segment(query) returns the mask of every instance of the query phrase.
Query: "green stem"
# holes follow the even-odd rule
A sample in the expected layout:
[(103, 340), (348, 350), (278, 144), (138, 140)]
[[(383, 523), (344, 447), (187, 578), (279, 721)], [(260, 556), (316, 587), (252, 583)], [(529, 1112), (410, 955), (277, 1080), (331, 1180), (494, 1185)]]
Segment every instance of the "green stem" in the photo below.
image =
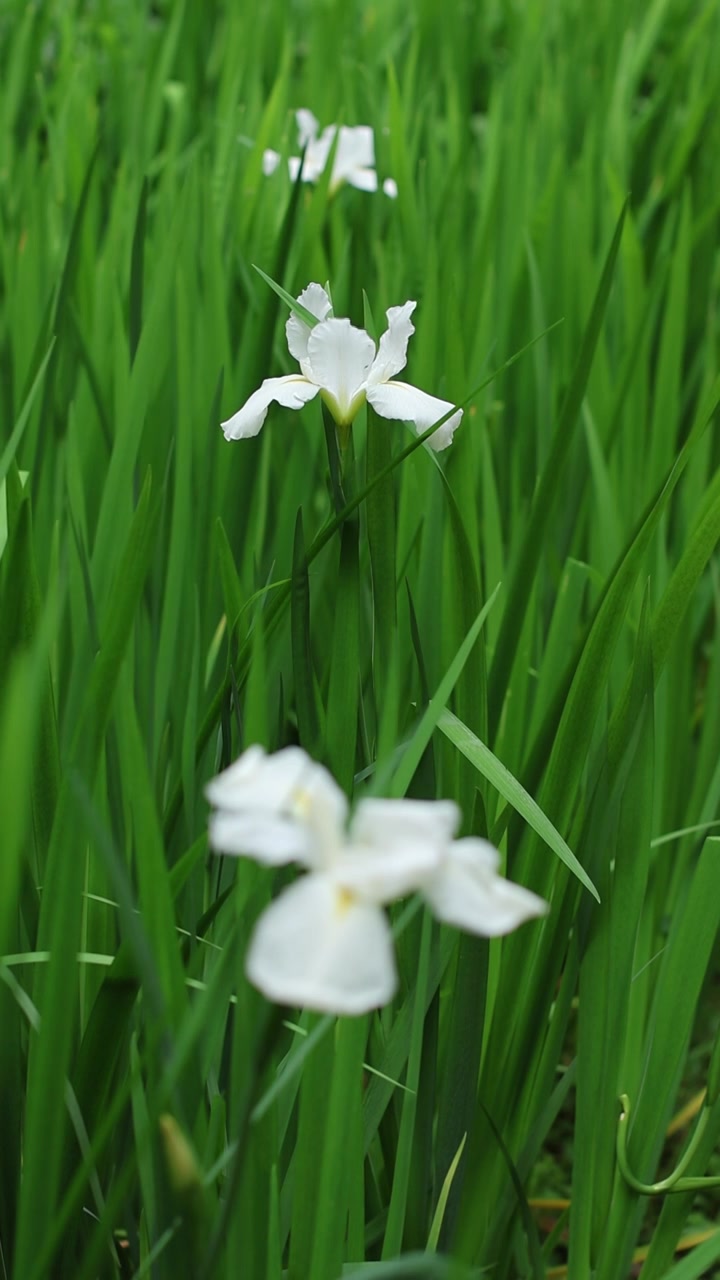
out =
[(354, 460), (353, 452), (352, 425), (338, 425), (323, 401), (322, 410), (328, 456), (330, 479), (330, 485), (336, 517), (344, 513), (352, 495), (352, 485)]
[(354, 444), (352, 430), (352, 424), (348, 425), (337, 425), (336, 430), (337, 445), (340, 461), (340, 469), (342, 485), (346, 505), (352, 498), (355, 490), (354, 475)]
[(651, 1184), (642, 1182), (635, 1177), (629, 1166), (627, 1151), (627, 1135), (630, 1116), (630, 1104), (627, 1095), (622, 1094), (620, 1098), (622, 1109), (618, 1123), (616, 1147), (618, 1166), (623, 1177), (628, 1186), (639, 1194), (651, 1196), (702, 1190), (720, 1186), (720, 1177), (681, 1177), (697, 1149), (709, 1117), (709, 1108), (704, 1107), (700, 1114), (698, 1122), (685, 1150), (674, 1171), (664, 1179)]

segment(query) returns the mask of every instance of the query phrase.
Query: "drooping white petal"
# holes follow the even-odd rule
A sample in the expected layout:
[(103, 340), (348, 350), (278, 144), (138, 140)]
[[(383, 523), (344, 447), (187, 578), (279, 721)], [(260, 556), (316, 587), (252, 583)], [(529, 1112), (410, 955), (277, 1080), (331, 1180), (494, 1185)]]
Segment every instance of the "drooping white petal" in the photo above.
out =
[(301, 108), (296, 111), (295, 116), (298, 134), (298, 143), (301, 149), (311, 142), (316, 139), (319, 131), (319, 122), (311, 111), (305, 108)]
[(339, 424), (349, 424), (363, 402), (366, 379), (375, 355), (375, 344), (366, 332), (352, 326), (349, 319), (326, 319), (314, 327), (308, 339), (306, 365), (308, 376), (322, 388), (324, 399)]
[(508, 933), (530, 918), (546, 914), (548, 904), (528, 890), (497, 875), (498, 854), (488, 842), (473, 837), (453, 842), (448, 848), (440, 868), (423, 889), (423, 895), (438, 918), (448, 923), (482, 936), (493, 937)]
[[(307, 359), (307, 343), (312, 330), (295, 312), (291, 312), (286, 324), (286, 336), (290, 353), (300, 362)], [(332, 313), (332, 305), (327, 293), (323, 287), (316, 283), (310, 283), (298, 297), (297, 301), (321, 321), (329, 317)]]
[(393, 199), (397, 198), (398, 192), (397, 182), (391, 178), (386, 178), (383, 183), (383, 191), (386, 196)]
[(246, 813), (229, 810), (219, 810), (210, 816), (208, 834), (210, 847), (220, 854), (252, 857), (256, 861), (269, 865), (283, 865), (293, 861), (306, 866), (314, 865), (315, 842), (312, 833), (307, 827), (291, 817), (275, 812), (250, 811)]
[(281, 154), (271, 149), (266, 149), (263, 154), (262, 165), (262, 171), (265, 176), (271, 175), (277, 168), (281, 160)]
[(416, 305), (416, 301), (408, 301), (402, 306), (388, 308), (387, 314), (388, 327), (381, 337), (377, 354), (368, 378), (369, 384), (383, 383), (392, 378), (405, 367), (407, 359), (407, 348), (409, 339), (415, 331), (411, 318)]
[(229, 419), (221, 424), (226, 439), (231, 440), (254, 437), (258, 434), (264, 423), (269, 406), (272, 402), (276, 402), (287, 408), (298, 410), (317, 395), (319, 388), (299, 374), (266, 379), (258, 390), (253, 393), (242, 408)]
[[(428, 394), (403, 382), (389, 381), (384, 383), (374, 384), (367, 389), (367, 400), (379, 415), (386, 418), (412, 423), (418, 435), (437, 422), (453, 407), (451, 403)], [(436, 452), (449, 446), (463, 415), (462, 409), (458, 409), (434, 434), (429, 437), (427, 442)]]
[(246, 973), (250, 981), (271, 1001), (338, 1014), (359, 1014), (385, 1004), (394, 994), (397, 983), (391, 931), (381, 908), (355, 901), (325, 875), (315, 874), (304, 876), (281, 895), (258, 920), (246, 957)]
[(398, 843), (419, 842), (430, 843), (444, 847), (452, 838), (460, 822), (460, 810), (454, 802), (448, 800), (430, 801), (406, 799), (364, 798), (359, 801), (350, 825), (350, 835), (353, 842), (384, 848)]
[[(361, 168), (357, 167), (349, 170), (343, 174), (342, 181), (358, 189), (368, 192), (376, 192), (378, 183), (377, 175), (375, 171), (371, 169)], [(339, 185), (333, 177), (333, 183), (330, 185)]]

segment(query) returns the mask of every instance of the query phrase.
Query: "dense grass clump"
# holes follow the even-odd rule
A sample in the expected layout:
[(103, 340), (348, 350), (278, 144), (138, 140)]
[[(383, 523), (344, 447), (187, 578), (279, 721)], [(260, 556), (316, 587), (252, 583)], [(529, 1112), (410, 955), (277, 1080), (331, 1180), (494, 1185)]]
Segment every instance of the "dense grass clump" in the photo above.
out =
[[(720, 438), (720, 192), (720, 5), (717, 0), (611, 0), (592, 9), (576, 0), (488, 0), (484, 5), (267, 0), (259, 9), (192, 0), (0, 3), (0, 1277), (22, 1280), (169, 1277), (329, 1280), (352, 1276), (541, 1278), (687, 1280), (720, 1273), (718, 1213), (720, 829)], [(391, 907), (400, 989), (385, 1008), (352, 1018), (270, 1006), (245, 978), (244, 957), (255, 920), (295, 874), (208, 850), (206, 782), (255, 742), (272, 752), (295, 742), (330, 770), (353, 804), (367, 796), (457, 801), (465, 834), (487, 838), (501, 851), (504, 874), (549, 901), (549, 914), (491, 942), (437, 922), (416, 896)], [(451, 446), (441, 452), (365, 404), (339, 433), (319, 397), (297, 413), (274, 406), (257, 437), (227, 443), (220, 428), (265, 379), (297, 371), (283, 334), (291, 300), (311, 281), (330, 284), (335, 313), (379, 339), (388, 308), (416, 300), (405, 381), (465, 411)], [(298, 107), (328, 124), (374, 128), (377, 192), (332, 180), (341, 137), (316, 181), (290, 181)], [(267, 148), (283, 157), (268, 175)]]

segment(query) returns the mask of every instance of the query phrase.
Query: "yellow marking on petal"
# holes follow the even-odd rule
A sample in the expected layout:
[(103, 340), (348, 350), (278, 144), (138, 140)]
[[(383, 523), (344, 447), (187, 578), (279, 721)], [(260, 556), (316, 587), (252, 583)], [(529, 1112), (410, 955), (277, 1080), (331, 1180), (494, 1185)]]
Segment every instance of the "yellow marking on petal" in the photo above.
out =
[(351, 908), (355, 901), (355, 896), (346, 888), (342, 887), (337, 889), (336, 898), (336, 915), (343, 916)]
[(290, 797), (292, 806), (297, 813), (299, 817), (306, 817), (312, 812), (312, 797), (309, 791), (297, 786), (291, 793)]

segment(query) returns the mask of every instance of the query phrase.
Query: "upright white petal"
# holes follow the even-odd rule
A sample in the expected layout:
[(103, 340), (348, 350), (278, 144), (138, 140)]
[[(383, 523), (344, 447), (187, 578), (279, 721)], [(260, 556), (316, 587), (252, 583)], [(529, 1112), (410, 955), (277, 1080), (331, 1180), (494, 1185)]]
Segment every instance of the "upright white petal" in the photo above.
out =
[(453, 801), (446, 800), (430, 801), (406, 799), (364, 798), (359, 801), (350, 825), (350, 835), (353, 843), (363, 843), (383, 848), (399, 843), (425, 842), (444, 847), (452, 838), (460, 823), (460, 810)]
[(450, 924), (482, 936), (493, 937), (508, 933), (530, 918), (545, 914), (548, 909), (547, 903), (530, 891), (497, 875), (498, 853), (488, 842), (475, 838), (458, 840), (448, 847), (440, 868), (423, 889), (423, 895), (438, 918)]
[[(402, 382), (390, 381), (369, 386), (367, 390), (367, 400), (379, 415), (386, 418), (412, 423), (417, 434), (421, 434), (440, 419), (452, 408), (452, 404)], [(439, 451), (449, 446), (462, 417), (463, 409), (459, 409), (426, 441), (432, 449)]]
[(262, 171), (265, 176), (271, 175), (277, 168), (281, 160), (281, 154), (271, 149), (266, 149), (263, 154), (262, 165)]
[(318, 870), (330, 870), (335, 866), (345, 841), (345, 827), (348, 810), (348, 800), (327, 770), (314, 763), (312, 769), (292, 795), (293, 813), (298, 822), (302, 822), (308, 830), (312, 843), (312, 854), (307, 860)]
[(315, 316), (318, 321), (323, 321), (332, 315), (332, 302), (325, 288), (313, 281), (298, 296), (297, 301)]
[(338, 424), (350, 424), (364, 400), (365, 382), (375, 355), (375, 344), (366, 332), (352, 326), (349, 319), (326, 319), (314, 327), (308, 339), (306, 365), (308, 376), (322, 388), (324, 399)]
[[(301, 364), (307, 357), (307, 343), (312, 330), (295, 312), (291, 312), (286, 324), (286, 336), (290, 352)], [(332, 305), (327, 293), (323, 287), (316, 283), (310, 283), (298, 297), (297, 301), (321, 321), (329, 317), (332, 313)]]
[[(313, 113), (306, 109), (299, 109), (296, 113), (299, 147), (304, 150), (302, 181), (316, 183), (325, 172), (331, 152), (334, 146), (334, 156), (329, 188), (332, 193), (345, 182), (367, 192), (377, 192), (378, 180), (375, 165), (374, 133), (371, 126), (339, 126), (333, 123), (320, 132), (319, 124)], [(274, 172), (280, 160), (279, 153), (267, 150), (263, 160), (263, 169), (266, 174)], [(295, 183), (300, 172), (301, 156), (290, 156), (288, 160), (290, 179)], [(392, 197), (397, 196), (397, 186), (393, 179), (386, 179), (382, 186), (385, 194)]]
[[(317, 182), (324, 172), (327, 164), (330, 151), (336, 130), (336, 126), (330, 126), (324, 130), (320, 137), (310, 139), (305, 146), (303, 168), (303, 180), (307, 182)], [(300, 158), (298, 158), (298, 167), (299, 169)], [(304, 146), (303, 141), (299, 145)]]
[(415, 331), (411, 318), (416, 305), (416, 301), (408, 301), (402, 306), (388, 308), (387, 314), (388, 327), (381, 337), (377, 355), (370, 372), (368, 382), (372, 384), (387, 382), (405, 367), (407, 359), (407, 348), (409, 339)]
[(355, 169), (373, 168), (375, 164), (374, 136), (372, 127), (360, 125), (352, 127), (346, 126), (341, 126), (337, 149), (333, 177), (338, 169), (344, 173), (348, 173)]
[[(288, 170), (290, 179), (292, 183), (296, 182), (300, 173), (301, 161), (301, 157), (291, 156), (288, 159)], [(308, 168), (306, 163), (303, 167), (303, 181), (315, 181), (316, 179), (308, 175)]]
[(251, 856), (262, 862), (277, 865), (294, 860), (309, 866), (325, 866), (331, 863), (342, 841), (348, 806), (346, 797), (327, 770), (315, 762), (299, 747), (290, 747), (268, 756), (261, 748), (254, 746), (206, 786), (206, 795), (217, 811), (211, 815), (209, 836), (211, 846), (219, 852)]
[(319, 123), (313, 113), (309, 109), (301, 108), (296, 111), (295, 115), (298, 133), (298, 143), (301, 149), (317, 138), (319, 131)]
[(304, 876), (282, 894), (259, 918), (246, 955), (246, 973), (250, 981), (271, 1001), (338, 1014), (359, 1014), (387, 1003), (395, 992), (397, 983), (391, 931), (382, 909), (351, 899), (326, 875), (314, 874)]
[[(373, 129), (368, 126), (347, 127), (341, 126), (334, 159), (330, 188), (336, 188), (345, 181), (366, 191), (375, 191), (377, 187), (377, 176), (374, 170), (375, 159)], [(330, 141), (334, 138), (335, 125), (327, 132), (332, 134)]]
[(251, 805), (257, 808), (280, 808), (287, 804), (288, 798), (312, 768), (318, 767), (309, 755), (298, 746), (289, 746), (269, 756), (260, 745), (254, 744), (221, 773), (209, 781), (205, 789), (206, 798), (215, 806), (240, 811)]
[(300, 374), (296, 374), (275, 378), (266, 379), (258, 390), (253, 393), (242, 408), (229, 419), (221, 424), (226, 439), (231, 440), (257, 436), (263, 425), (271, 402), (276, 402), (287, 408), (298, 410), (315, 397), (320, 389)]

